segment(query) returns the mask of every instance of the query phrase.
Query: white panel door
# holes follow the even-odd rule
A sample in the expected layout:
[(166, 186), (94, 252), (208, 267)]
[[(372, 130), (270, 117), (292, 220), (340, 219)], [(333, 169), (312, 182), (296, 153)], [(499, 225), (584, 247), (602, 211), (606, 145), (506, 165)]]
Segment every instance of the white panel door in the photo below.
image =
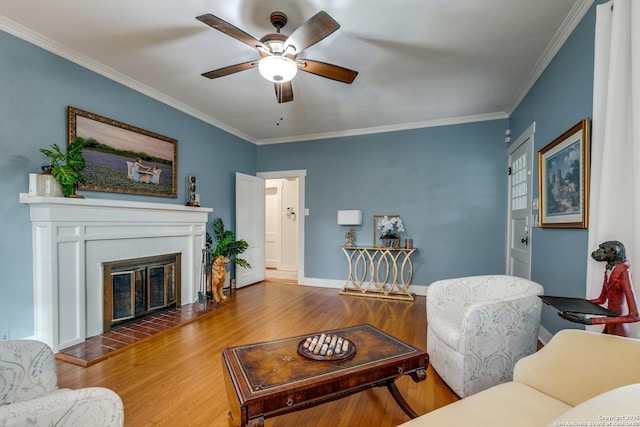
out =
[(531, 235), (532, 195), (533, 135), (535, 128), (534, 123), (514, 143), (509, 154), (509, 195), (508, 199), (509, 207), (509, 220), (507, 258), (507, 274), (529, 279), (531, 275)]
[(239, 267), (236, 268), (236, 287), (238, 288), (264, 280), (265, 276), (265, 184), (264, 179), (246, 174), (236, 173), (236, 238), (245, 240), (249, 243), (249, 247), (241, 256), (251, 264), (251, 268), (247, 269)]
[(265, 197), (265, 267), (270, 268), (279, 269), (281, 264), (281, 196), (281, 184), (280, 180), (266, 180)]
[(298, 223), (301, 216), (298, 207), (298, 188), (299, 186), (297, 178), (287, 178), (283, 180), (282, 203), (281, 228), (281, 248), (280, 269), (288, 271), (297, 271), (298, 267)]

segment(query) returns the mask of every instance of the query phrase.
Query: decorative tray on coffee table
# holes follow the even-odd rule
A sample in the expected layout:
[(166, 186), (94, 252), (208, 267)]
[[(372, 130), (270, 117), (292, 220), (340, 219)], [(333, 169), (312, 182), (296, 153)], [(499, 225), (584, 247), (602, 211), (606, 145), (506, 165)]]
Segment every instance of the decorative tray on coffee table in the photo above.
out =
[(350, 359), (355, 355), (356, 349), (354, 343), (347, 339), (333, 334), (325, 334), (321, 334), (308, 337), (300, 341), (297, 347), (298, 353), (307, 358), (319, 361), (337, 361)]

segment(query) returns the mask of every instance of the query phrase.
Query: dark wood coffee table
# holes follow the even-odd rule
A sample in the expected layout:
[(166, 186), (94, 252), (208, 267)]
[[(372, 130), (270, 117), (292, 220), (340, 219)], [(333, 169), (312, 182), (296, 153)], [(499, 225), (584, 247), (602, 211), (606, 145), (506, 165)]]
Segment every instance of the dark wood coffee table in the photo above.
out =
[(313, 334), (259, 343), (226, 348), (222, 351), (224, 377), (230, 406), (230, 423), (235, 426), (264, 426), (264, 419), (300, 410), (345, 397), (373, 387), (386, 386), (397, 403), (409, 417), (414, 418), (418, 416), (403, 398), (395, 384), (395, 380), (403, 375), (409, 375), (416, 382), (425, 380), (429, 357), (427, 353), (373, 327), (367, 324), (345, 328), (318, 332), (334, 334), (346, 338), (356, 345), (356, 353), (351, 359), (339, 361), (315, 361), (301, 355), (296, 351), (300, 341)]

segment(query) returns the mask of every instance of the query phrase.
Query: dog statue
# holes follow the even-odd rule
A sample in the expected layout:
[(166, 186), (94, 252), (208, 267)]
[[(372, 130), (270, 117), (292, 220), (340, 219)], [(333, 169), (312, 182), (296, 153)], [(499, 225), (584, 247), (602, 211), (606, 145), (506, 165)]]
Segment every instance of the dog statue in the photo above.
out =
[(226, 265), (231, 261), (226, 257), (221, 255), (216, 257), (213, 261), (211, 269), (212, 295), (215, 302), (217, 303), (228, 298), (223, 292), (223, 288), (226, 277)]
[(615, 317), (602, 317), (588, 318), (583, 314), (564, 312), (558, 313), (561, 317), (574, 322), (589, 325), (605, 325), (602, 333), (623, 336), (629, 336), (626, 324), (640, 321), (640, 316), (629, 269), (630, 264), (626, 257), (626, 251), (624, 245), (618, 241), (605, 241), (590, 255), (594, 260), (607, 263), (604, 273), (604, 281), (600, 297), (589, 301), (598, 304), (608, 303), (607, 308), (616, 313), (622, 314), (625, 300), (628, 308), (628, 314)]

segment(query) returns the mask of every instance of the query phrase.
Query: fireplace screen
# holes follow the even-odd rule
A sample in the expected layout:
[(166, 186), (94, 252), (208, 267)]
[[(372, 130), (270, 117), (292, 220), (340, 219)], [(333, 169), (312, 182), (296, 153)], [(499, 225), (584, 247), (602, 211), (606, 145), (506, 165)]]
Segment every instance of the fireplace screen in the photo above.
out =
[(173, 306), (179, 306), (180, 284), (180, 254), (169, 255), (112, 262), (103, 264), (105, 297), (104, 310), (104, 332), (110, 331), (112, 325), (138, 318), (157, 310)]

